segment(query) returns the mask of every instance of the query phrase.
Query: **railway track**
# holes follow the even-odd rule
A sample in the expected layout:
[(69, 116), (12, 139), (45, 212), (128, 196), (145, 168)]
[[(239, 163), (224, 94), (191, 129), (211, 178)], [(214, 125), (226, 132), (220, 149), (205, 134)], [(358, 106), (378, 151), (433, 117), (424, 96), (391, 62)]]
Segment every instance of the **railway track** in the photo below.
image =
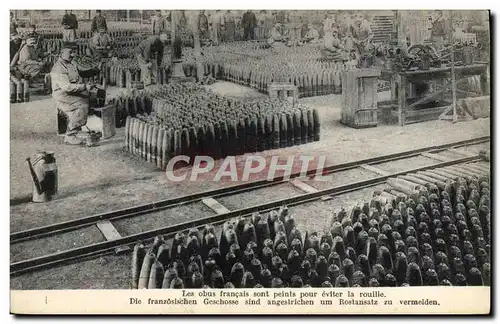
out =
[[(275, 178), (271, 181), (261, 180), (161, 201), (96, 215), (13, 233), (10, 236), (11, 245), (40, 238), (77, 230), (84, 227), (97, 226), (108, 240), (38, 257), (11, 263), (10, 268), (10, 275), (14, 276), (75, 261), (89, 258), (106, 253), (117, 253), (129, 251), (129, 245), (134, 244), (138, 241), (146, 241), (158, 235), (169, 237), (180, 231), (186, 230), (190, 228), (204, 226), (209, 223), (218, 224), (235, 217), (248, 216), (255, 212), (266, 212), (284, 205), (293, 206), (344, 194), (384, 183), (389, 179), (404, 177), (405, 175), (467, 163), (479, 161), (479, 156), (456, 150), (462, 147), (490, 142), (490, 136), (436, 146), (331, 166), (324, 170), (327, 175), (345, 171), (360, 168), (377, 173), (378, 177), (321, 190), (318, 190), (300, 181), (300, 173), (293, 173), (288, 181), (281, 176)], [(121, 237), (110, 221), (149, 214), (177, 206), (195, 203), (200, 201), (210, 207), (216, 214), (195, 220)], [(216, 198), (230, 196), (264, 188), (276, 186), (288, 182), (306, 193), (300, 195), (253, 206), (230, 211), (215, 200)], [(411, 158), (421, 156), (437, 160), (436, 164), (426, 166), (400, 172), (392, 173), (376, 168), (378, 164)], [(438, 154), (449, 149), (462, 157), (454, 159)], [(309, 170), (308, 176), (316, 175), (316, 170)], [(392, 194), (398, 194), (398, 190), (394, 189)]]

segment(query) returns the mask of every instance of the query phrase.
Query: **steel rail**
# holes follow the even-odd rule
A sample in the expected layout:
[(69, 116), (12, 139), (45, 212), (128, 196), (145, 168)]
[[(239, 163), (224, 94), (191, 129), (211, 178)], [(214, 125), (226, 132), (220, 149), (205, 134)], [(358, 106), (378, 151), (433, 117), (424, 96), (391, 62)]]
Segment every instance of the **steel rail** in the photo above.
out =
[(10, 275), (13, 276), (37, 270), (62, 264), (85, 257), (98, 255), (121, 246), (134, 244), (141, 241), (145, 241), (153, 238), (158, 235), (162, 235), (166, 237), (171, 237), (180, 231), (184, 231), (194, 227), (204, 226), (208, 224), (220, 223), (235, 217), (244, 216), (250, 216), (255, 212), (264, 212), (284, 205), (289, 206), (298, 205), (314, 201), (323, 196), (335, 196), (383, 183), (388, 179), (402, 175), (431, 169), (440, 168), (462, 163), (481, 161), (481, 158), (475, 156), (471, 157), (466, 157), (404, 171), (398, 172), (388, 175), (317, 191), (258, 205), (228, 212), (178, 224), (151, 230), (131, 235), (114, 240), (96, 243), (22, 261), (16, 262), (10, 264)]
[[(12, 244), (56, 234), (62, 233), (93, 225), (99, 221), (104, 220), (114, 220), (133, 217), (156, 212), (181, 205), (197, 202), (209, 197), (215, 198), (233, 195), (281, 184), (289, 182), (282, 176), (278, 176), (270, 180), (265, 179), (192, 194), (127, 208), (99, 214), (30, 229), (13, 233), (10, 234), (10, 243)], [(483, 137), (408, 151), (355, 161), (326, 167), (323, 171), (327, 174), (355, 169), (365, 164), (379, 164), (401, 159), (414, 157), (419, 155), (424, 152), (433, 153), (455, 147), (459, 147), (479, 144), (490, 141), (490, 136)], [(296, 172), (290, 175), (289, 179), (298, 178), (304, 175), (299, 172)], [(312, 169), (307, 172), (308, 176), (315, 175), (318, 169)]]

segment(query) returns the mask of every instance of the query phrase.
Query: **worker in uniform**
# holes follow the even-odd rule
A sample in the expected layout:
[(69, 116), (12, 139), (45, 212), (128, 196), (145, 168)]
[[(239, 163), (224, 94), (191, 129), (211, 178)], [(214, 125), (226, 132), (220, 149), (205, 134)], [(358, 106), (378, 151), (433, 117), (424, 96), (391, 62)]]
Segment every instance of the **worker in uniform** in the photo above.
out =
[(157, 78), (158, 66), (160, 66), (162, 62), (164, 50), (164, 43), (168, 40), (168, 36), (164, 33), (159, 35), (153, 35), (144, 40), (136, 47), (135, 52), (139, 67), (141, 68), (141, 75), (144, 82), (144, 86), (148, 86), (156, 82)]
[(107, 27), (106, 20), (102, 15), (101, 10), (96, 10), (96, 14), (93, 19), (92, 22), (91, 27), (91, 31), (94, 33), (98, 33), (101, 28), (105, 28), (104, 29), (107, 33)]
[(99, 29), (98, 33), (95, 34), (91, 40), (90, 45), (92, 52), (92, 56), (98, 59), (109, 58), (111, 53), (112, 45), (112, 39), (107, 33), (106, 27), (102, 26)]
[(159, 35), (165, 32), (166, 30), (166, 21), (165, 17), (162, 16), (161, 10), (156, 10), (156, 15), (152, 17), (151, 21), (152, 25), (152, 34), (155, 35)]
[(332, 32), (336, 25), (335, 15), (333, 11), (329, 11), (327, 14), (325, 21), (323, 23), (323, 29), (324, 35), (331, 35)]
[(435, 48), (438, 50), (440, 50), (444, 44), (448, 32), (447, 29), (447, 23), (445, 19), (441, 10), (437, 10), (436, 13), (437, 18), (432, 22), (431, 33), (431, 40), (434, 44)]
[(352, 21), (350, 15), (347, 13), (343, 13), (340, 20), (339, 25), (339, 35), (341, 39), (344, 39), (351, 31), (352, 25)]
[(344, 61), (348, 60), (344, 45), (339, 37), (337, 29), (333, 29), (329, 34), (325, 34), (324, 39), (324, 43), (322, 51), (322, 57), (329, 60), (338, 61)]
[(222, 28), (224, 25), (224, 21), (223, 17), (220, 12), (220, 10), (216, 10), (216, 12), (211, 14), (209, 20), (209, 24), (212, 43), (217, 46), (219, 43)]
[(63, 33), (63, 42), (75, 42), (75, 41), (77, 37), (76, 32), (78, 28), (78, 22), (76, 17), (72, 12), (72, 10), (66, 10), (66, 12), (62, 19)]
[(64, 143), (71, 145), (79, 145), (85, 140), (78, 137), (78, 133), (87, 122), (89, 107), (89, 92), (95, 86), (91, 83), (79, 83), (80, 78), (76, 66), (71, 62), (76, 55), (78, 47), (76, 43), (67, 43), (62, 50), (59, 58), (53, 67), (51, 72), (52, 96), (57, 102), (57, 109), (67, 115), (68, 121), (67, 130), (65, 136)]
[(227, 10), (227, 11), (224, 16), (225, 30), (225, 40), (231, 42), (235, 40), (235, 19), (234, 14), (230, 11), (232, 10)]
[(201, 10), (198, 17), (198, 26), (199, 30), (200, 38), (204, 39), (208, 39), (210, 35), (208, 18), (207, 17), (204, 10)]
[(252, 11), (248, 10), (248, 11), (244, 13), (242, 20), (242, 24), (244, 31), (244, 39), (247, 40), (254, 40), (255, 38), (255, 29), (257, 24), (257, 20), (255, 15)]
[(351, 28), (351, 34), (352, 32), (354, 46), (357, 52), (358, 61), (362, 57), (368, 54), (373, 48), (372, 40), (374, 35), (370, 24), (366, 18), (362, 14), (358, 14)]
[(309, 24), (308, 26), (308, 30), (304, 37), (303, 36), (302, 42), (305, 43), (317, 44), (319, 42), (320, 34), (312, 24)]
[(29, 82), (39, 75), (47, 64), (43, 60), (41, 54), (38, 50), (36, 40), (34, 37), (29, 37), (16, 54), (11, 62), (11, 80), (16, 86), (17, 91), (16, 94), (16, 102), (25, 102), (29, 101)]

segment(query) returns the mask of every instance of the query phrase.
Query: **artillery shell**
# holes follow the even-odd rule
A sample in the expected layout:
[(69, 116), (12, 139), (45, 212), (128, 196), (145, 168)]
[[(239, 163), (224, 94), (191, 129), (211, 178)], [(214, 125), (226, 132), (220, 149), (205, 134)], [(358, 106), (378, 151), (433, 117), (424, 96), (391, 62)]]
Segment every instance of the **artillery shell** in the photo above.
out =
[(308, 122), (307, 113), (305, 110), (302, 110), (301, 113), (301, 135), (302, 143), (308, 143), (309, 141), (309, 135), (308, 137), (309, 131), (309, 126)]
[(237, 133), (238, 141), (236, 149), (236, 154), (241, 154), (245, 152), (246, 148), (246, 131), (245, 124), (244, 120), (240, 119), (238, 122), (237, 127)]
[(190, 146), (189, 155), (190, 157), (194, 157), (197, 153), (198, 151), (198, 147), (197, 132), (195, 128), (194, 127), (190, 127), (189, 132), (189, 142)]
[(213, 156), (214, 155), (215, 147), (215, 133), (214, 126), (215, 125), (211, 124), (207, 127), (205, 136), (205, 143), (207, 151), (208, 154)]
[(163, 152), (162, 148), (164, 133), (165, 133), (163, 129), (159, 128), (157, 130), (157, 136), (155, 152), (156, 164), (157, 168), (161, 169), (162, 167), (162, 158)]
[(171, 250), (170, 252), (170, 247), (167, 243), (163, 243), (163, 244), (159, 246), (157, 253), (157, 259), (164, 267), (168, 267), (169, 266), (171, 261), (170, 258)]
[(290, 112), (287, 112), (286, 114), (287, 128), (287, 140), (288, 146), (292, 146), (295, 145), (295, 139), (294, 137), (295, 133), (292, 115), (291, 116)]
[(190, 142), (189, 133), (188, 129), (184, 128), (185, 129), (182, 129), (180, 136), (181, 137), (180, 142), (181, 142), (180, 154), (186, 154), (189, 152), (190, 148)]
[(309, 141), (313, 141), (315, 135), (314, 130), (315, 132), (314, 127), (315, 127), (313, 117), (312, 110), (308, 109), (307, 111), (308, 129), (308, 135)]
[(145, 135), (145, 128), (146, 124), (144, 122), (140, 121), (139, 124), (138, 135), (137, 150), (137, 154), (138, 156), (142, 156), (143, 154), (143, 144)]
[(148, 285), (148, 289), (156, 289), (161, 288), (164, 277), (163, 265), (157, 260), (155, 260), (151, 268)]
[(176, 156), (182, 154), (181, 139), (181, 135), (179, 130), (177, 128), (173, 133), (173, 152), (172, 150), (173, 156)]
[(315, 109), (313, 109), (312, 116), (313, 114), (314, 131), (313, 130), (314, 136), (314, 141), (319, 141), (320, 139), (320, 120), (318, 111)]
[(138, 283), (142, 266), (146, 252), (143, 244), (136, 244), (134, 247), (132, 258), (132, 281), (131, 285), (132, 289), (137, 289), (138, 287)]
[(129, 116), (127, 116), (125, 126), (125, 147), (128, 151), (129, 147), (130, 135), (130, 131), (131, 117)]
[(166, 170), (167, 164), (170, 158), (171, 154), (171, 134), (171, 130), (169, 129), (167, 130), (162, 130), (163, 134), (162, 145), (162, 170)]
[(140, 273), (139, 279), (138, 282), (138, 289), (147, 289), (152, 265), (155, 260), (155, 255), (151, 253), (147, 253), (144, 258)]
[(151, 153), (153, 133), (153, 125), (149, 124), (148, 125), (148, 129), (145, 148), (146, 152), (145, 157), (146, 161), (152, 161)]
[(221, 132), (221, 128), (220, 124), (216, 122), (216, 123), (213, 124), (214, 132), (214, 137), (213, 154), (213, 158), (216, 159), (222, 157), (221, 142), (222, 136)]
[(280, 140), (280, 146), (278, 147), (282, 148), (287, 147), (288, 141), (287, 122), (286, 118), (286, 114), (283, 114), (279, 115), (279, 122), (280, 132), (279, 136)]

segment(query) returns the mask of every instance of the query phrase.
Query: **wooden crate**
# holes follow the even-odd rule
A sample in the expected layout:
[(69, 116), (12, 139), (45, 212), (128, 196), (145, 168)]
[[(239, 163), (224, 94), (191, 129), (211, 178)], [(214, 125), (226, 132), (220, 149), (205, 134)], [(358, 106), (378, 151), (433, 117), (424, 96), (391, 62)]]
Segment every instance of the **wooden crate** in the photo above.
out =
[(367, 68), (365, 69), (358, 69), (342, 72), (342, 100), (341, 123), (354, 128), (375, 127), (378, 125), (377, 104), (378, 95), (377, 94), (377, 83), (378, 79), (381, 75), (381, 69)]
[(268, 85), (268, 92), (270, 99), (278, 99), (287, 100), (288, 96), (293, 98), (293, 103), (297, 105), (298, 99), (298, 89), (295, 85), (288, 83), (272, 83)]

